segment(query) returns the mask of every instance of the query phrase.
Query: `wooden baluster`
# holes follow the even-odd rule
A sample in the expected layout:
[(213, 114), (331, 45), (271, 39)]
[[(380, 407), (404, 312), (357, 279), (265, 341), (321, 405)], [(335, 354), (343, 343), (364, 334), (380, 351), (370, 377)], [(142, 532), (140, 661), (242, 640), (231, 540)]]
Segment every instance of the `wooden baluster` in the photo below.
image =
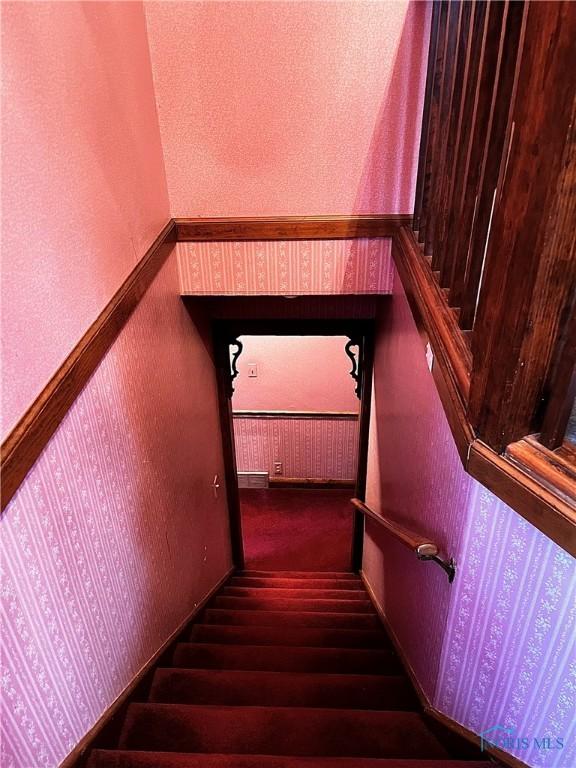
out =
[(463, 103), (467, 88), (467, 78), (470, 56), (470, 47), (473, 29), (472, 30), (476, 1), (466, 2), (461, 3), (461, 7), (454, 73), (450, 100), (448, 130), (445, 149), (443, 169), (439, 192), (439, 215), (434, 240), (435, 264), (440, 273), (440, 285), (447, 288), (445, 261), (445, 247), (447, 223), (451, 202), (455, 165), (455, 157), (460, 138)]
[(468, 270), (468, 255), (476, 202), (483, 175), (486, 157), (488, 152), (495, 98), (498, 91), (498, 85), (509, 7), (509, 2), (489, 2), (487, 6), (478, 75), (474, 97), (473, 114), (471, 118), (470, 137), (467, 147), (466, 169), (461, 181), (461, 185), (454, 193), (457, 206), (455, 210), (454, 224), (450, 229), (452, 236), (447, 243), (448, 252), (447, 258), (454, 266), (453, 277), (451, 282), (450, 305), (458, 307), (462, 307), (464, 287)]
[(574, 41), (576, 37), (576, 14), (571, 2), (530, 3), (527, 8), (516, 92), (512, 107), (512, 139), (498, 191), (485, 263), (478, 313), (472, 338), (473, 366), (468, 414), (480, 438), (500, 452), (510, 443), (538, 429), (543, 394), (562, 320), (567, 316), (576, 283), (576, 196), (573, 189), (576, 184), (576, 78), (574, 74)]
[(567, 312), (567, 317), (560, 318), (560, 325), (561, 331), (554, 350), (554, 358), (547, 387), (548, 397), (539, 441), (548, 448), (553, 449), (557, 448), (563, 443), (566, 429), (576, 396), (576, 291), (574, 291), (571, 305)]
[(428, 203), (427, 192), (429, 192), (429, 183), (426, 179), (427, 157), (431, 152), (434, 139), (431, 122), (431, 107), (435, 70), (437, 48), (440, 25), (441, 2), (433, 3), (429, 45), (427, 73), (421, 132), (418, 174), (416, 187), (413, 226), (414, 231), (418, 231), (420, 227), (420, 219), (423, 209), (427, 208)]
[(489, 4), (483, 0), (475, 4), (471, 26), (468, 53), (468, 60), (464, 77), (464, 91), (458, 133), (449, 208), (443, 244), (443, 272), (445, 276), (442, 282), (450, 288), (449, 300), (452, 306), (460, 306), (454, 291), (457, 273), (465, 273), (465, 265), (454, 247), (460, 222), (460, 214), (464, 200), (468, 192), (468, 176), (474, 133), (482, 68), (487, 40)]
[[(504, 32), (499, 50), (499, 63), (495, 82), (484, 81), (480, 100), (488, 99), (490, 103), (489, 124), (484, 143), (478, 149), (477, 162), (480, 161), (477, 193), (474, 198), (474, 209), (472, 213), (472, 227), (468, 237), (465, 231), (461, 232), (457, 245), (460, 253), (467, 249), (466, 270), (460, 305), (460, 326), (465, 330), (471, 330), (474, 324), (481, 276), (495, 190), (505, 161), (504, 150), (510, 130), (510, 117), (519, 68), (518, 52), (520, 51), (526, 5), (515, 1), (508, 4)], [(470, 215), (471, 199), (466, 214)]]
[(427, 148), (424, 163), (422, 201), (422, 207), (419, 218), (418, 235), (419, 242), (425, 243), (426, 232), (431, 216), (431, 191), (433, 183), (432, 174), (435, 156), (438, 149), (439, 139), (439, 121), (444, 65), (448, 11), (448, 0), (441, 0), (441, 3), (434, 3), (434, 7), (439, 7), (439, 14), (431, 96)]
[(425, 238), (425, 253), (432, 256), (433, 269), (437, 268), (437, 254), (433, 253), (440, 213), (440, 191), (445, 169), (446, 141), (450, 119), (451, 100), (453, 89), (455, 66), (455, 59), (458, 42), (461, 11), (463, 4), (453, 0), (449, 5), (443, 61), (442, 84), (439, 111), (437, 139), (433, 160), (431, 179), (431, 199), (430, 214), (427, 223)]

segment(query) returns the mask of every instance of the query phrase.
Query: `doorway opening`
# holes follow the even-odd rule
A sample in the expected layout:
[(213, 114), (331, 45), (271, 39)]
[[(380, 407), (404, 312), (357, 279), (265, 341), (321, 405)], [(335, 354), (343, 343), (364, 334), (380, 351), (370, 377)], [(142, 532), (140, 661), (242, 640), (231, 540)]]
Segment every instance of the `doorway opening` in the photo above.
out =
[(298, 323), (252, 321), (247, 323), (220, 322), (215, 335), (220, 381), (222, 425), (227, 466), (226, 476), (236, 566), (259, 571), (343, 571), (359, 567), (361, 559), (362, 518), (357, 516), (349, 500), (355, 495), (363, 498), (366, 468), (371, 370), (371, 335), (364, 323)]

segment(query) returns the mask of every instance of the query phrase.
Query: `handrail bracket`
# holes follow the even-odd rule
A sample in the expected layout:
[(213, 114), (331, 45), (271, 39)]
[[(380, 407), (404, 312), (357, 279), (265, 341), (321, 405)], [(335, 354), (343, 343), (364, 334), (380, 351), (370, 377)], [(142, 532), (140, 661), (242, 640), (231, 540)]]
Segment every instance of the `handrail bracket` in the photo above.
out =
[(437, 555), (421, 555), (417, 553), (418, 559), (424, 561), (432, 561), (438, 564), (447, 574), (449, 583), (453, 583), (456, 573), (456, 565), (454, 559), (444, 560)]

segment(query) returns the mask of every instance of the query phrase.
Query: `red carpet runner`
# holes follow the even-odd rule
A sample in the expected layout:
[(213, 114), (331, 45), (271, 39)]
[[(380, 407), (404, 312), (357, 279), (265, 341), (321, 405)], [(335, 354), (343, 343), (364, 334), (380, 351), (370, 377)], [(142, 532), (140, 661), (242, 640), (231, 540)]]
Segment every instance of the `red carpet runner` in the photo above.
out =
[(130, 704), (117, 750), (93, 750), (88, 768), (367, 768), (476, 768), (487, 765), (418, 712), (418, 703), (359, 578), (352, 573), (272, 572), (248, 571), (231, 579), (203, 613), (202, 620), (191, 627), (186, 642), (177, 644), (170, 668), (157, 668), (147, 702)]

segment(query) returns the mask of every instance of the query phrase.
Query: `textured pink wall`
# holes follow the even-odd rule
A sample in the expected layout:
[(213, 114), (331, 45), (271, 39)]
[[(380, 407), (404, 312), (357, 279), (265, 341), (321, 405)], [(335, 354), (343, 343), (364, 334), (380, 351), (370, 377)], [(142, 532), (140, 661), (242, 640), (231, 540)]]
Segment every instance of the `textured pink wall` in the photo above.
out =
[(225, 492), (214, 499), (212, 485), (214, 474), (223, 475), (214, 371), (202, 324), (195, 325), (179, 301), (176, 262), (171, 257), (2, 516), (2, 672), (1, 765), (5, 768), (55, 767), (62, 760), (171, 633), (230, 566)]
[(295, 241), (178, 243), (177, 247), (182, 295), (278, 295), (371, 294), (390, 293), (392, 286), (392, 269), (390, 239), (379, 239)]
[(310, 478), (326, 480), (356, 480), (358, 437), (358, 421), (346, 419), (258, 419), (234, 418), (234, 427), (237, 467), (239, 471), (268, 471), (271, 477), (274, 473), (274, 462), (281, 461), (283, 465), (283, 476), (293, 478)]
[(2, 434), (12, 428), (124, 279), (167, 220), (169, 210), (143, 8), (140, 2), (3, 2), (2, 7), (2, 253)]
[[(243, 350), (237, 364), (239, 375), (234, 381), (233, 410), (349, 411), (359, 412), (359, 401), (355, 394), (355, 382), (349, 374), (351, 362), (345, 351), (348, 337), (256, 336), (242, 336)], [(249, 377), (248, 371), (250, 364), (258, 364), (258, 377)]]
[[(513, 729), (516, 738), (529, 738), (529, 747), (511, 750), (529, 765), (572, 768), (576, 762), (573, 715), (576, 705), (573, 672), (576, 613), (576, 561), (471, 478), (462, 469), (432, 377), (427, 368), (423, 346), (397, 275), (392, 300), (382, 307), (376, 348), (374, 404), (371, 427), (367, 503), (438, 542), (446, 554), (454, 556), (459, 570), (451, 587), (442, 571), (433, 564), (418, 562), (412, 554), (370, 521), (367, 525), (363, 568), (426, 693), (439, 709), (477, 733), (498, 724)], [(532, 739), (564, 737), (567, 746), (563, 751), (537, 749)]]
[(292, 215), (363, 212), (408, 212), (412, 210), (423, 79), (425, 72), (428, 3), (413, 2), (147, 2), (146, 12), (172, 213), (179, 216)]

